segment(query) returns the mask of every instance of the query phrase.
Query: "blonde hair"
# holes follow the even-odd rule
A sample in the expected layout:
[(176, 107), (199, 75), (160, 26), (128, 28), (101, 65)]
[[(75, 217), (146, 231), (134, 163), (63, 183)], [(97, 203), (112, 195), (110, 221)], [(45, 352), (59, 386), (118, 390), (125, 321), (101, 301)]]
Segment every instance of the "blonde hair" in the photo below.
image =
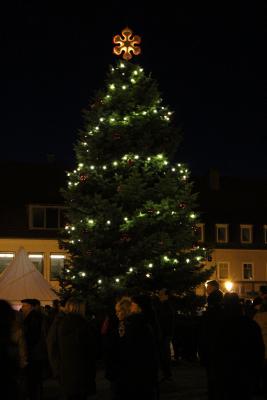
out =
[(71, 298), (67, 300), (67, 301), (64, 308), (64, 311), (68, 313), (76, 313), (80, 314), (84, 316), (85, 314), (85, 303), (75, 298)]
[(123, 319), (130, 315), (131, 311), (131, 307), (132, 301), (130, 297), (123, 296), (117, 303), (116, 302), (115, 309), (116, 307), (117, 317), (119, 312), (120, 314), (120, 318), (118, 319)]

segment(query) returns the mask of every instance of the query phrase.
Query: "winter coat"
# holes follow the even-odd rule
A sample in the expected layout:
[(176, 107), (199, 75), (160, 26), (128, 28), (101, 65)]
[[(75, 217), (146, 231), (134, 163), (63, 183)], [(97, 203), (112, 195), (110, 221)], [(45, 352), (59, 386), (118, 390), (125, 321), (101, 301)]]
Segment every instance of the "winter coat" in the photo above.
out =
[[(243, 397), (250, 398), (254, 377), (260, 370), (263, 362), (264, 352), (264, 346), (262, 337), (259, 326), (251, 319), (243, 315), (230, 312), (218, 308), (209, 310), (203, 315), (200, 328), (199, 347), (199, 352), (200, 358), (207, 370), (208, 378), (208, 382), (212, 383), (220, 395), (226, 397), (219, 397), (229, 399)], [(227, 382), (227, 385), (221, 385), (222, 382)]]
[(8, 400), (17, 400), (19, 397), (19, 385), (18, 385), (20, 374), (20, 360), (19, 349), (18, 344), (14, 342), (13, 338), (12, 327), (7, 329), (1, 323), (0, 336), (0, 376), (1, 398)]
[(158, 321), (160, 328), (161, 335), (162, 339), (166, 338), (167, 337), (171, 339), (173, 337), (174, 331), (175, 319), (175, 315), (174, 310), (170, 301), (166, 300), (167, 301), (159, 302), (157, 305), (157, 311)]
[(94, 330), (84, 317), (79, 314), (73, 313), (68, 313), (55, 319), (50, 329), (48, 336), (48, 343), (49, 359), (55, 359), (52, 368), (54, 372), (58, 377), (64, 395), (68, 396), (92, 394), (95, 393), (96, 356), (96, 335)]
[(28, 357), (28, 362), (30, 363), (36, 361), (42, 361), (47, 359), (47, 354), (45, 332), (44, 328), (45, 324), (45, 318), (41, 311), (33, 310), (24, 318), (23, 325)]
[(58, 330), (62, 319), (65, 315), (65, 313), (63, 312), (59, 312), (55, 317), (49, 329), (47, 337), (47, 346), (49, 363), (52, 370), (53, 375), (55, 378), (59, 378), (60, 360), (59, 345), (58, 340), (59, 342)]
[(265, 359), (267, 359), (267, 310), (263, 311), (259, 311), (255, 314), (254, 319), (259, 326), (260, 326), (262, 334), (265, 347)]
[(25, 368), (27, 364), (27, 352), (25, 339), (23, 330), (21, 325), (18, 321), (14, 321), (14, 323), (12, 331), (12, 339), (14, 343), (18, 346), (19, 358), (19, 362), (20, 368)]
[(142, 395), (148, 400), (156, 398), (158, 373), (158, 353), (156, 347), (156, 340), (151, 326), (146, 321), (144, 316), (141, 314), (133, 314), (125, 319), (125, 334), (118, 339), (117, 355), (116, 362), (116, 375), (114, 380), (118, 399), (136, 399)]

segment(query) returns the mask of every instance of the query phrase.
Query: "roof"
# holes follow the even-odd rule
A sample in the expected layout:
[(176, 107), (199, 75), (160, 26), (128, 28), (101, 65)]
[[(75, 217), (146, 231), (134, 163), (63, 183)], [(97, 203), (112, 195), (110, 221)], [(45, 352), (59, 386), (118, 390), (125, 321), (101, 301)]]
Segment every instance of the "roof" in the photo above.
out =
[(49, 283), (44, 278), (42, 274), (38, 271), (30, 260), (24, 248), (21, 247), (12, 261), (3, 272), (0, 277), (0, 298), (7, 300), (13, 303), (20, 303), (21, 300), (25, 298), (37, 299), (43, 302), (50, 302), (58, 297), (53, 290)]

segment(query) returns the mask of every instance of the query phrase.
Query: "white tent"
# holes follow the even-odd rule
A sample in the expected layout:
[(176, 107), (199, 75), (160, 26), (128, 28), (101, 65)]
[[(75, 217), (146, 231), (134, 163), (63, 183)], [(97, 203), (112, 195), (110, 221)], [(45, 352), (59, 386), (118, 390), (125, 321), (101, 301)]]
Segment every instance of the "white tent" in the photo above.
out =
[(3, 272), (0, 277), (0, 299), (4, 299), (15, 305), (20, 303), (21, 300), (27, 298), (32, 298), (40, 300), (42, 304), (50, 304), (54, 299), (58, 299), (58, 297), (53, 290), (49, 283), (45, 280), (43, 276), (36, 268), (29, 258), (24, 248), (21, 247), (12, 261)]

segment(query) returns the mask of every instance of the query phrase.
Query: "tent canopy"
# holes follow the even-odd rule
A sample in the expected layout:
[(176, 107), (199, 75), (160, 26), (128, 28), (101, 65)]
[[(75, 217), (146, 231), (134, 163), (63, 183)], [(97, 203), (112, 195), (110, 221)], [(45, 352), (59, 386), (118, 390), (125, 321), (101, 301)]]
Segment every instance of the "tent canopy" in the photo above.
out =
[(49, 304), (58, 297), (53, 290), (51, 285), (45, 280), (43, 276), (36, 268), (29, 258), (24, 248), (20, 247), (16, 255), (0, 276), (0, 298), (8, 301), (14, 304), (18, 304), (23, 298), (32, 298), (40, 300), (44, 304)]

